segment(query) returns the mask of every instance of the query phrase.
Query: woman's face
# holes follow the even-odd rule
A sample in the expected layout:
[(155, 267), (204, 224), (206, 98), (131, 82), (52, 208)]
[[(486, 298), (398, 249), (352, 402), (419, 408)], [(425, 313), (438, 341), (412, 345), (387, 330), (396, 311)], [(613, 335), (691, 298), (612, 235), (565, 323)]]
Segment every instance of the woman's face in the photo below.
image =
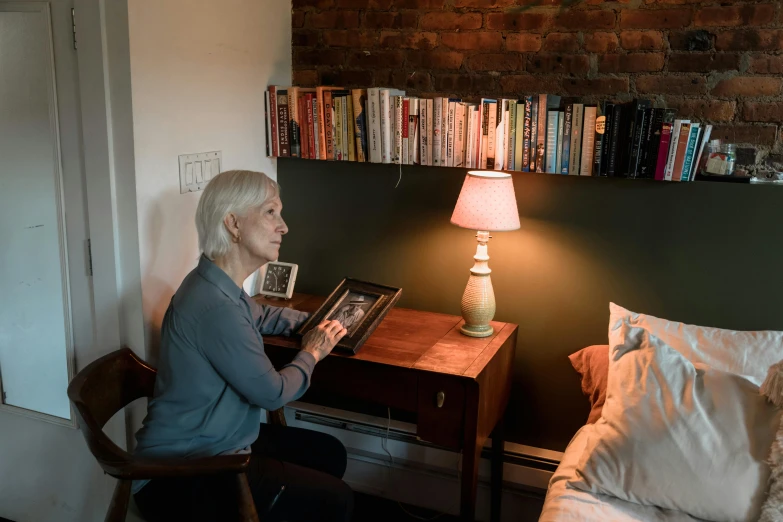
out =
[(278, 259), (282, 236), (288, 232), (288, 228), (281, 215), (282, 203), (279, 197), (268, 200), (259, 207), (251, 210), (243, 217), (239, 219), (239, 228), (241, 235), (240, 246), (244, 248), (251, 259), (259, 266)]

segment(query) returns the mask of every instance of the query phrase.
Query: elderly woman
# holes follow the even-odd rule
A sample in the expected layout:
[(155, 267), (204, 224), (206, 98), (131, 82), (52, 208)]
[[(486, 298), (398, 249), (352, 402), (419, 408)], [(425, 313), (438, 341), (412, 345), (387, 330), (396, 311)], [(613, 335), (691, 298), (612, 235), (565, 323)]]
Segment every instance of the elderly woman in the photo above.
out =
[[(290, 335), (307, 318), (307, 314), (288, 309), (258, 305), (242, 290), (242, 282), (263, 264), (278, 259), (281, 240), (288, 229), (282, 217), (278, 185), (261, 172), (227, 171), (215, 177), (203, 192), (195, 216), (202, 255), (196, 268), (188, 274), (171, 300), (162, 324), (158, 376), (143, 427), (138, 431), (136, 454), (151, 457), (198, 457), (251, 452), (248, 480), (260, 515), (274, 505), (263, 520), (312, 521), (349, 521), (353, 503), (352, 490), (341, 480), (346, 466), (346, 451), (340, 442), (331, 436), (302, 429), (261, 424), (262, 409), (273, 410), (301, 397), (308, 388), (315, 365), (328, 355), (346, 331), (338, 321), (325, 321), (302, 338), (302, 349), (288, 365), (277, 371), (265, 354), (262, 335)], [(148, 522), (190, 520), (223, 522), (236, 519), (237, 509), (234, 476), (156, 479), (134, 483), (134, 498)], [(285, 492), (273, 503), (282, 485)]]

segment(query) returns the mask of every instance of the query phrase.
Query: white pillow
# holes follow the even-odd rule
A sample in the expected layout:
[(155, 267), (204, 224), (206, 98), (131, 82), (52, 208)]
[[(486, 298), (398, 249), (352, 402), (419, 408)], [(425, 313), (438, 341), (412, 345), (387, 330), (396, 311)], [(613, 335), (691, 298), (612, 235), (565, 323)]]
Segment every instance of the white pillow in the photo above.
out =
[(695, 517), (716, 521), (751, 521), (757, 517), (764, 498), (769, 472), (766, 460), (782, 414), (759, 394), (758, 387), (742, 377), (688, 361), (683, 355), (644, 329), (632, 326), (629, 321), (620, 321), (613, 331), (615, 341), (610, 347), (610, 362), (606, 403), (576, 468), (576, 478), (568, 482), (570, 486), (586, 491), (611, 495), (628, 501), (678, 510)]
[(693, 363), (703, 363), (716, 369), (743, 376), (758, 386), (764, 381), (769, 367), (783, 359), (783, 331), (735, 331), (691, 325), (657, 318), (653, 316), (635, 313), (610, 302), (609, 341), (610, 346), (616, 344), (616, 331), (620, 328), (622, 321), (627, 320), (630, 325), (643, 328), (683, 355)]

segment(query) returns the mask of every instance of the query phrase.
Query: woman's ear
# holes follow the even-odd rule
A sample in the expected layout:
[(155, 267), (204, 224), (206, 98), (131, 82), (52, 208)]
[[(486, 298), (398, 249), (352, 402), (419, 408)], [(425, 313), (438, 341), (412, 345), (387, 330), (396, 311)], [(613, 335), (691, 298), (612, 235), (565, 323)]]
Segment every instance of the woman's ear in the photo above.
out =
[(233, 213), (228, 213), (225, 217), (223, 221), (227, 231), (232, 238), (235, 238), (240, 235), (239, 227), (239, 223), (237, 215)]

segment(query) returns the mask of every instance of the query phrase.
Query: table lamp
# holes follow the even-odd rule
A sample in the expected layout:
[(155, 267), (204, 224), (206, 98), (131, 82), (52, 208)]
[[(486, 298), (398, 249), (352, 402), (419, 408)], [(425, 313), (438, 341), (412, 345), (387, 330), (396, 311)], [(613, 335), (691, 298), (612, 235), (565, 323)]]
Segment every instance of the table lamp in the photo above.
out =
[(489, 323), (494, 316), (496, 308), (494, 293), (490, 277), (491, 271), (488, 266), (487, 244), (491, 231), (507, 231), (519, 229), (520, 223), (512, 177), (508, 173), (489, 171), (472, 171), (467, 174), (450, 222), (460, 227), (476, 230), (478, 243), (474, 265), (470, 270), (471, 274), (462, 298), (461, 310), (464, 321), (461, 331), (464, 335), (475, 337), (486, 337), (493, 334), (493, 328)]

